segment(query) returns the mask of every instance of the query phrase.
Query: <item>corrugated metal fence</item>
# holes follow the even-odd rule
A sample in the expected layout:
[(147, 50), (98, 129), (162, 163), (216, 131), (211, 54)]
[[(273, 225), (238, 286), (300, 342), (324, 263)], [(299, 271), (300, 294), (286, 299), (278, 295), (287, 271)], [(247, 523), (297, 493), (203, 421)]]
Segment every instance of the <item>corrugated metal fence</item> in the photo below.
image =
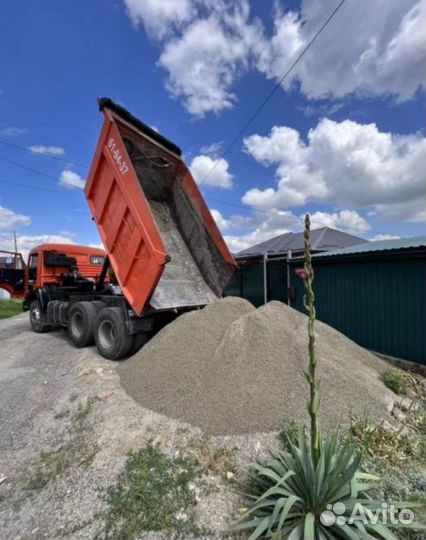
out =
[[(315, 278), (314, 284), (318, 319), (334, 327), (362, 346), (380, 353), (421, 363), (426, 363), (426, 305), (425, 300), (426, 264), (425, 257), (403, 255), (399, 257), (379, 257), (372, 259), (334, 260), (322, 258), (314, 258)], [(257, 307), (264, 303), (263, 263), (259, 261), (242, 265), (227, 290), (227, 294), (246, 298)], [(287, 303), (287, 265), (285, 260), (276, 261), (270, 260), (267, 264), (267, 281), (268, 301), (275, 299)], [(295, 269), (304, 263), (293, 261), (290, 267), (289, 283), (294, 295), (291, 305), (302, 312), (305, 312), (303, 305), (304, 286), (302, 280), (295, 275)]]
[[(346, 335), (365, 348), (391, 356), (425, 364), (426, 352), (426, 314), (424, 289), (426, 281), (426, 267), (424, 259), (413, 258), (387, 260), (326, 262), (319, 259), (314, 260), (315, 276), (314, 286), (316, 297), (317, 317)], [(295, 292), (294, 308), (304, 312), (303, 302), (304, 288), (303, 281), (295, 275), (293, 266), (290, 279)]]
[[(254, 306), (258, 307), (264, 304), (264, 267), (263, 262), (256, 261), (238, 265), (239, 269), (233, 277), (226, 291), (226, 296), (237, 296), (248, 299)], [(267, 263), (267, 296), (268, 300), (278, 300), (283, 302), (287, 302), (287, 273), (286, 262), (282, 260), (278, 261), (270, 260)]]

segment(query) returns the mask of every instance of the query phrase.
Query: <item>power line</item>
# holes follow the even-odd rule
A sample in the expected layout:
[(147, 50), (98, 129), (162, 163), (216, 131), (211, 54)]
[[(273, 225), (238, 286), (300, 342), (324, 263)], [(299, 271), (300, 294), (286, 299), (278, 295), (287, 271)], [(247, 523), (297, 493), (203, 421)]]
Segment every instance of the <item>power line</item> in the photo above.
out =
[[(229, 144), (221, 154), (220, 158), (224, 157), (240, 138), (247, 128), (253, 121), (271, 98), (280, 87), (284, 81), (308, 51), (319, 36), (328, 25), (346, 1), (347, 0), (341, 0), (337, 6), (332, 11), (324, 22), (311, 39), (303, 50), (266, 96), (261, 103), (248, 119), (243, 126), (234, 137)], [(211, 169), (204, 178), (203, 182), (209, 177), (219, 164), (219, 160), (218, 159)]]
[[(57, 182), (58, 178), (50, 174), (28, 166), (10, 159), (0, 156), (0, 160), (7, 162), (24, 169), (36, 174), (44, 176)], [(29, 184), (17, 183), (5, 180), (0, 180), (1, 183), (6, 183), (12, 185), (16, 185), (22, 187), (26, 186), (31, 188), (42, 189), (56, 192), (64, 194), (69, 192), (56, 189), (53, 188), (41, 187)], [(217, 199), (207, 196), (206, 199), (211, 201), (215, 203), (241, 208), (248, 210), (248, 208), (242, 204), (234, 203)], [(263, 210), (252, 209), (250, 210), (262, 213), (270, 215), (270, 212)]]
[(31, 148), (19, 145), (2, 140), (0, 140), (0, 144), (13, 148), (25, 151), (33, 155), (50, 159), (65, 163), (70, 163), (71, 161), (73, 165), (85, 168), (89, 168), (89, 166), (87, 165), (71, 159), (67, 159), (56, 156), (41, 153), (31, 149)]
[(7, 158), (0, 156), (0, 160), (7, 162), (21, 168), (29, 171), (33, 173), (45, 176), (56, 181), (58, 180), (58, 177), (54, 176), (50, 174), (31, 167), (29, 167), (23, 164)]
[(0, 179), (0, 183), (7, 184), (15, 186), (27, 188), (39, 190), (55, 192), (63, 194), (70, 194), (73, 192), (42, 186), (38, 186), (33, 184), (29, 184), (16, 182)]
[[(26, 188), (54, 192), (62, 194), (76, 194), (77, 192), (65, 188), (62, 190), (43, 186), (39, 186), (20, 182), (16, 182), (0, 179), (0, 183)], [(242, 204), (235, 203), (214, 198), (209, 196), (204, 196), (206, 200), (211, 202), (239, 208), (256, 213), (268, 216), (274, 215), (272, 211), (264, 210), (247, 206)], [(57, 181), (58, 178), (43, 171), (28, 167), (18, 162), (0, 156), (0, 160), (2, 160), (22, 168)], [(371, 229), (367, 232), (371, 233), (384, 234), (380, 231)], [(285, 212), (284, 210), (274, 209), (278, 212)]]

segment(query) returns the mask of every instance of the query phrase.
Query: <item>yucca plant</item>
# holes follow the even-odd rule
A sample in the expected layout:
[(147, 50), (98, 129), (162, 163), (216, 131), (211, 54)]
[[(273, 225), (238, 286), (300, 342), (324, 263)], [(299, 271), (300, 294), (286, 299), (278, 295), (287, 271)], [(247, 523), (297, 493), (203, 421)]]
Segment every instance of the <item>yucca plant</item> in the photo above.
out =
[[(393, 504), (392, 508), (382, 501), (374, 501), (369, 494), (373, 484), (378, 478), (360, 471), (361, 455), (347, 442), (341, 441), (337, 433), (326, 438), (321, 438), (317, 417), (319, 406), (319, 382), (316, 375), (315, 338), (314, 329), (315, 315), (312, 265), (310, 245), (310, 222), (308, 214), (305, 219), (305, 254), (304, 279), (306, 292), (305, 305), (308, 312), (308, 339), (309, 361), (306, 376), (310, 390), (310, 398), (307, 406), (310, 417), (310, 432), (308, 438), (304, 428), (300, 427), (297, 442), (288, 437), (285, 450), (274, 452), (268, 462), (252, 464), (249, 476), (250, 493), (246, 494), (253, 503), (238, 523), (231, 529), (235, 531), (251, 531), (250, 540), (261, 538), (272, 538), (278, 540), (399, 540), (386, 525), (387, 521), (396, 522), (392, 513), (399, 508), (412, 508), (419, 505), (404, 503)], [(412, 523), (411, 528), (425, 528), (418, 524)]]

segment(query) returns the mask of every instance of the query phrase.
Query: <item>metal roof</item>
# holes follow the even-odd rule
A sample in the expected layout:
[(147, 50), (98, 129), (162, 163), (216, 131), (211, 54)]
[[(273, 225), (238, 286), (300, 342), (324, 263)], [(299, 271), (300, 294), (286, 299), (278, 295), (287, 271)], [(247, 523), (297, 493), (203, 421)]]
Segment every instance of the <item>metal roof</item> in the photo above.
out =
[[(303, 251), (304, 247), (304, 243), (303, 232), (297, 233), (289, 232), (263, 242), (239, 252), (234, 256), (238, 259), (247, 257), (262, 256), (266, 253), (273, 255), (285, 254), (290, 250), (294, 252)], [(311, 230), (311, 246), (313, 251), (326, 251), (334, 249), (338, 249), (365, 243), (365, 239), (344, 232), (339, 230), (327, 227)]]
[(348, 247), (341, 249), (337, 249), (314, 255), (316, 257), (326, 257), (364, 253), (369, 253), (382, 251), (401, 250), (405, 249), (426, 247), (426, 237), (422, 236), (405, 238), (389, 240), (375, 241), (370, 242)]

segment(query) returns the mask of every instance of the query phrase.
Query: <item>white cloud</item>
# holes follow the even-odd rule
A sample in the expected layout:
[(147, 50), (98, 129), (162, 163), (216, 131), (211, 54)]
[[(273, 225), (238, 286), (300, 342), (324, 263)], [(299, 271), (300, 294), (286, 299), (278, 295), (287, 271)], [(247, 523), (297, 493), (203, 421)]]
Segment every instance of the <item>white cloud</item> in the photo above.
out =
[(102, 242), (97, 242), (99, 243), (89, 243), (89, 246), (92, 247), (100, 249), (103, 249), (104, 251), (105, 248)]
[(133, 22), (136, 26), (142, 23), (147, 33), (153, 37), (159, 39), (163, 37), (173, 28), (179, 27), (182, 23), (189, 20), (194, 14), (194, 8), (192, 0), (124, 0), (127, 11)]
[(224, 235), (224, 239), (231, 253), (238, 253), (238, 252), (248, 248), (251, 244), (242, 238), (235, 236)]
[(221, 212), (215, 209), (211, 209), (210, 211), (214, 220), (219, 228), (223, 231), (229, 228), (231, 224), (230, 220), (225, 219), (221, 213)]
[(388, 221), (420, 222), (424, 222), (426, 219), (426, 207), (424, 197), (420, 197), (407, 201), (397, 202), (390, 205), (384, 204), (378, 204), (375, 208), (375, 214), (378, 214)]
[(76, 188), (83, 189), (85, 185), (85, 180), (76, 173), (67, 169), (62, 171), (59, 180), (59, 184), (64, 187), (70, 188), (71, 189)]
[(53, 146), (33, 145), (28, 148), (31, 152), (43, 155), (52, 156), (61, 156), (65, 154), (63, 147)]
[[(26, 260), (31, 249), (38, 245), (48, 243), (71, 244), (75, 243), (72, 239), (66, 236), (53, 234), (43, 234), (41, 235), (18, 235), (17, 239), (18, 251), (22, 253), (25, 261)], [(0, 234), (0, 249), (11, 251), (14, 251), (14, 244), (13, 237), (8, 234)]]
[(28, 216), (14, 212), (14, 211), (4, 207), (0, 206), (0, 230), (12, 230), (17, 227), (22, 226), (28, 226), (31, 222), (31, 218)]
[(372, 241), (393, 240), (396, 239), (400, 239), (401, 237), (397, 235), (387, 234), (377, 234), (370, 239)]
[[(135, 25), (142, 23), (149, 35), (160, 42), (162, 49), (158, 64), (167, 71), (167, 87), (173, 96), (180, 99), (191, 114), (198, 116), (233, 107), (236, 101), (232, 86), (239, 76), (248, 69), (260, 71), (268, 78), (278, 80), (302, 51), (336, 5), (335, 0), (302, 0), (300, 11), (284, 11), (276, 1), (272, 14), (273, 24), (271, 31), (260, 21), (251, 17), (248, 0), (229, 2), (221, 0), (123, 0), (128, 13)], [(401, 1), (377, 0), (368, 4), (368, 15), (360, 2), (347, 2), (284, 83), (285, 91), (293, 89), (295, 81), (300, 82), (300, 90), (310, 99), (332, 98), (339, 99), (353, 94), (364, 95), (390, 95), (401, 101), (411, 98), (420, 87), (424, 87), (424, 60), (426, 45), (423, 35), (426, 19), (425, 1), (421, 0), (407, 0)]]
[(207, 155), (213, 158), (217, 158), (220, 153), (223, 146), (223, 141), (217, 141), (219, 142), (214, 142), (208, 145), (201, 147), (200, 152), (203, 155)]
[(196, 182), (200, 185), (208, 187), (214, 187), (228, 189), (232, 187), (232, 174), (228, 171), (229, 165), (227, 161), (223, 158), (214, 159), (209, 156), (203, 155), (198, 155), (191, 161), (190, 168), (191, 172)]
[(223, 3), (219, 2), (207, 18), (196, 18), (181, 34), (167, 42), (159, 59), (159, 64), (168, 71), (168, 81), (167, 86), (172, 95), (178, 98), (182, 98), (186, 108), (193, 115), (202, 117), (206, 112), (214, 112), (233, 107), (236, 97), (229, 89), (240, 72), (248, 66), (249, 53), (258, 42), (258, 25), (248, 25), (249, 9), (246, 0), (241, 0), (233, 5), (233, 10), (226, 11)]
[[(411, 98), (419, 87), (425, 87), (424, 70), (424, 58), (426, 50), (426, 42), (423, 35), (426, 22), (426, 10), (424, 0), (406, 0), (402, 2), (394, 2), (386, 0), (377, 0), (368, 4), (368, 15), (360, 2), (347, 2), (340, 10), (334, 19), (316, 41), (314, 45), (285, 82), (283, 87), (288, 90), (296, 79), (300, 82), (301, 91), (309, 97), (315, 99), (327, 97), (339, 98), (355, 93), (363, 95), (394, 95), (400, 101)], [(303, 0), (300, 13), (277, 11), (274, 22), (274, 31), (271, 39), (267, 40), (258, 61), (258, 69), (271, 78), (279, 79), (304, 48), (336, 4), (335, 0)]]
[[(250, 216), (237, 215), (226, 218), (216, 210), (212, 211), (216, 221), (221, 229), (225, 233), (224, 238), (232, 252), (237, 252), (259, 243), (289, 232), (299, 232), (303, 230), (304, 220), (304, 215), (297, 215), (290, 211), (272, 209), (267, 212), (263, 212), (254, 210)], [(344, 209), (339, 212), (315, 212), (311, 214), (312, 228), (330, 227), (344, 230), (357, 236), (362, 235), (371, 228), (369, 223), (356, 211)]]
[(341, 228), (355, 232), (364, 232), (370, 230), (371, 226), (357, 211), (345, 209), (339, 212), (328, 213), (319, 211), (315, 212), (310, 215), (312, 226), (314, 228), (326, 227), (335, 228)]
[(14, 138), (12, 137), (17, 137), (28, 132), (28, 130), (23, 128), (11, 127), (7, 127), (0, 129), (0, 135), (2, 136), (9, 137)]
[(233, 215), (229, 218), (225, 218), (222, 213), (217, 210), (211, 210), (212, 214), (221, 231), (226, 233), (224, 238), (229, 248), (232, 252), (237, 252), (263, 241), (293, 230), (301, 230), (303, 219), (289, 211), (273, 210), (266, 212), (261, 212), (254, 210), (249, 216), (237, 215)]
[(382, 216), (396, 207), (401, 218), (414, 220), (421, 216), (412, 216), (412, 207), (424, 199), (424, 165), (426, 157), (426, 140), (421, 134), (399, 135), (379, 131), (375, 124), (361, 124), (351, 121), (336, 122), (328, 119), (322, 119), (315, 128), (311, 129), (305, 143), (295, 129), (282, 126), (273, 127), (269, 136), (253, 135), (244, 139), (245, 150), (259, 162), (267, 166), (276, 165), (277, 186), (264, 189), (254, 188), (247, 191), (242, 199), (245, 204), (258, 208), (283, 208), (303, 205), (309, 202), (326, 202), (344, 207), (375, 208)]

